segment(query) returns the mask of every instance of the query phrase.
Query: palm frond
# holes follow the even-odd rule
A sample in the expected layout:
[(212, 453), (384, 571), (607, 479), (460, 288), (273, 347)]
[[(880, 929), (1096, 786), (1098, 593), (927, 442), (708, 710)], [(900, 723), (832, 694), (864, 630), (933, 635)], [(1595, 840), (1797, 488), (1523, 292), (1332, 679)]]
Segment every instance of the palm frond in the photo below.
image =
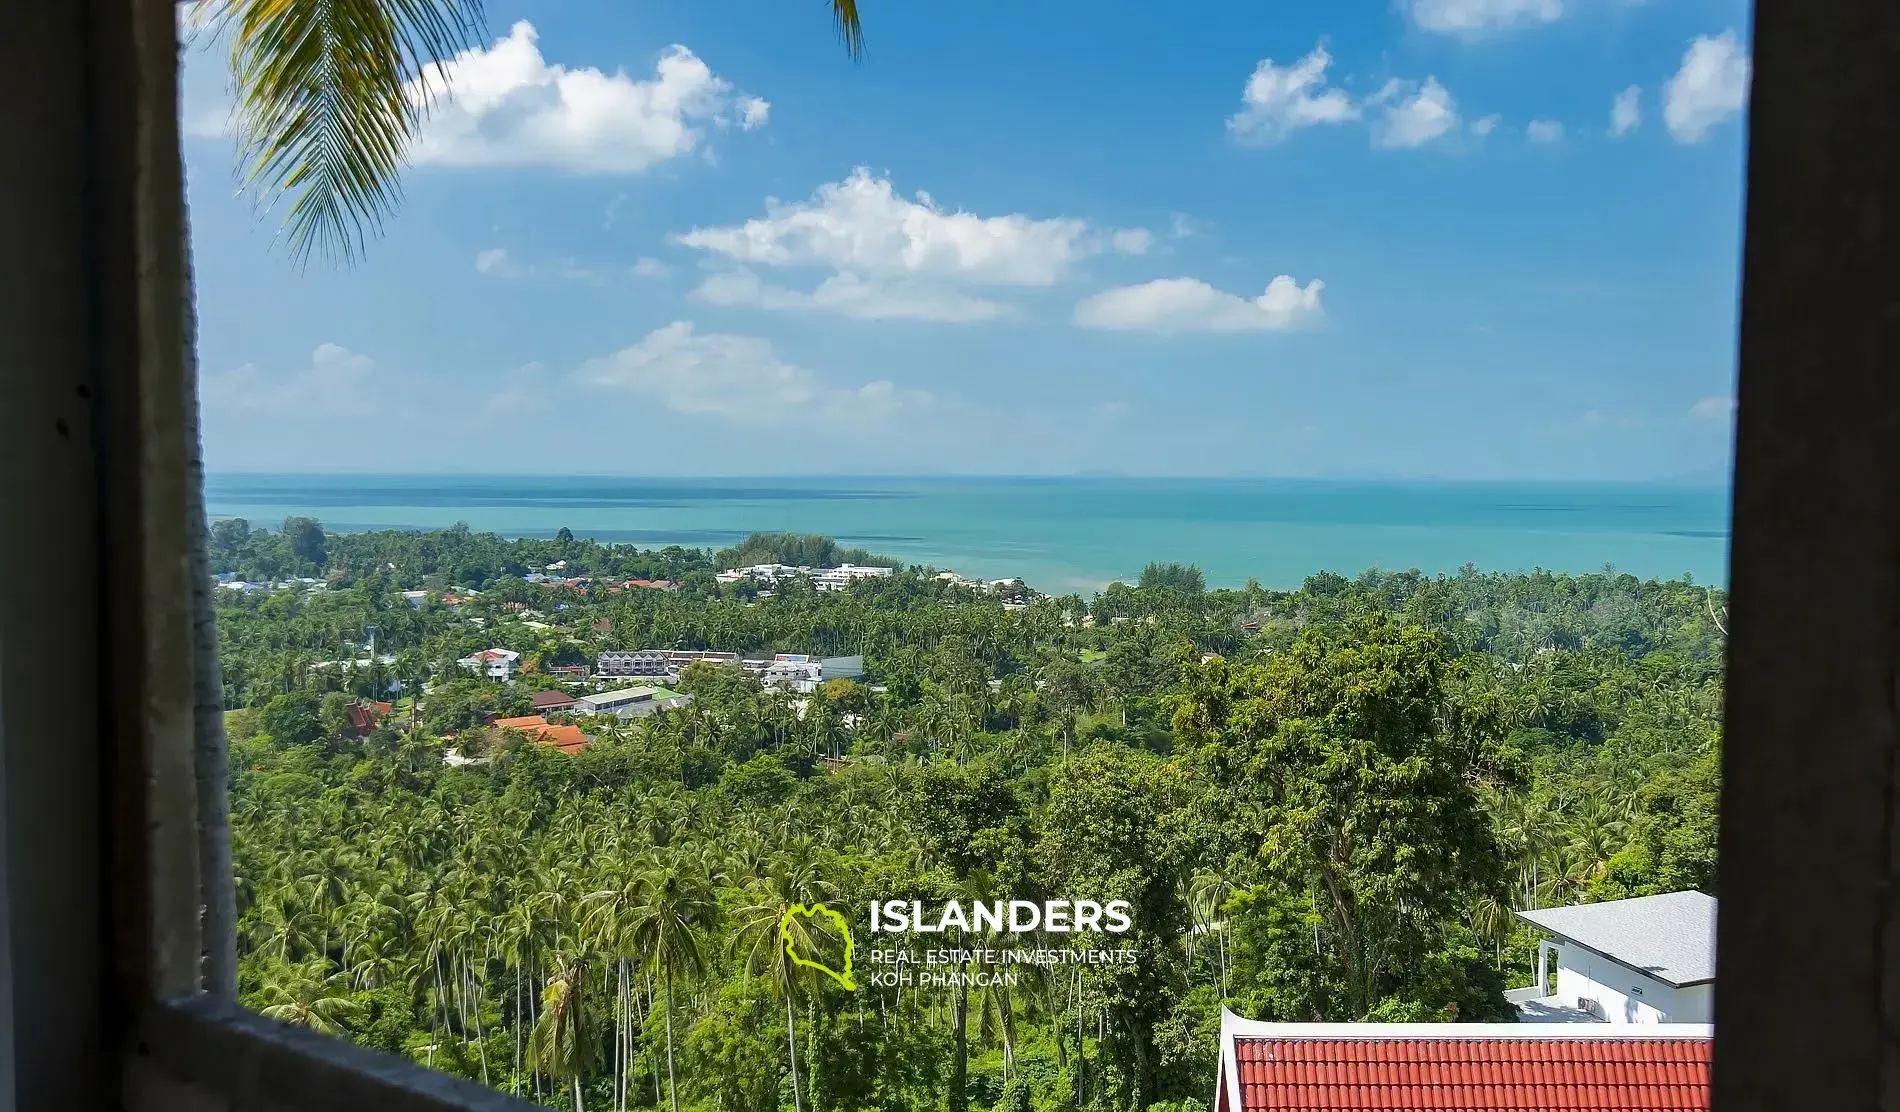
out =
[[(205, 0), (193, 8), (186, 33), (229, 35), (237, 104), (232, 115), (243, 157), (242, 183), (265, 210), (289, 201), (282, 230), (294, 259), (303, 266), (313, 253), (352, 262), (401, 202), (400, 171), (438, 85), (447, 80), (441, 66), (461, 51), (478, 45), (485, 30), (481, 0)], [(850, 58), (860, 60), (865, 47), (857, 0), (830, 0), (834, 24)]]
[(408, 147), (427, 112), (440, 64), (478, 41), (483, 25), (480, 0), (214, 0), (213, 25), (230, 33), (233, 69), (238, 95), (234, 117), (243, 154), (245, 186), (267, 207), (290, 200), (283, 227), (292, 255), (302, 264), (314, 252), (345, 261), (354, 259), (401, 201), (400, 174)]
[(854, 61), (861, 60), (864, 48), (863, 36), (856, 0), (831, 0), (833, 15), (838, 32), (848, 54)]

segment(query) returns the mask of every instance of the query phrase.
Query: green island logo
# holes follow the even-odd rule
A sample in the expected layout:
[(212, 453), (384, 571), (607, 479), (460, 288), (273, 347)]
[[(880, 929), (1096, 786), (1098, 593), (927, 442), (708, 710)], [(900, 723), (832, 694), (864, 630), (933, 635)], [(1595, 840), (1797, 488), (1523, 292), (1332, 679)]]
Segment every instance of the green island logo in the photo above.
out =
[[(843, 915), (830, 909), (823, 902), (809, 906), (796, 903), (786, 910), (779, 922), (779, 932), (786, 955), (793, 964), (818, 970), (835, 980), (847, 990), (855, 990), (857, 986), (852, 976), (853, 940), (849, 924)], [(842, 973), (823, 963), (799, 955), (793, 939), (791, 926), (794, 915), (802, 915), (808, 918), (821, 914), (835, 923), (844, 941)]]

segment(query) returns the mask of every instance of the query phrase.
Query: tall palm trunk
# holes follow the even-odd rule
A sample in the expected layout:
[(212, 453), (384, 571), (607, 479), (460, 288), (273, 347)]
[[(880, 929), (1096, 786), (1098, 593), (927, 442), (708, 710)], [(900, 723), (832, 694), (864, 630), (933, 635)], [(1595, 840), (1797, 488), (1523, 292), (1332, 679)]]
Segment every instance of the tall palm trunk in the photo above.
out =
[(954, 1015), (954, 1043), (955, 1049), (948, 1106), (949, 1112), (968, 1112), (969, 1102), (967, 1089), (968, 1075), (968, 984), (960, 977), (957, 994)]
[(790, 1069), (793, 1091), (795, 1112), (803, 1112), (799, 1086), (799, 1070), (796, 1049), (795, 1008), (792, 992), (788, 988), (787, 999), (788, 1048), (790, 1056)]
[[(211, 995), (235, 1000), (237, 993), (235, 937), (235, 889), (229, 829), (229, 768), (223, 713), (223, 681), (219, 662), (204, 492), (204, 473), (196, 356), (196, 324), (188, 220), (179, 165), (179, 235), (181, 243), (182, 388), (187, 453), (185, 488), (191, 542), (188, 563), (190, 577), (193, 674), (193, 757), (202, 915), (203, 987)], [(168, 180), (172, 166), (169, 157), (162, 165)]]
[(670, 965), (662, 964), (662, 985), (665, 998), (665, 1024), (667, 1040), (667, 1064), (669, 1104), (673, 1112), (679, 1112), (675, 1066), (673, 1018), (673, 996), (671, 988)]

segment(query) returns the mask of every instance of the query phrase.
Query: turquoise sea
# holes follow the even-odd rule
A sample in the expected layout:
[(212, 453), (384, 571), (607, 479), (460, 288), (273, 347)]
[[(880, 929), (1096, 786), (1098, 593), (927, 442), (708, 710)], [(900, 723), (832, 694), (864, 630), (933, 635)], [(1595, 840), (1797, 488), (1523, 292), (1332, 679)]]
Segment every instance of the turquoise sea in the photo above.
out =
[(903, 560), (988, 578), (1019, 576), (1044, 592), (1093, 591), (1116, 579), (1132, 580), (1149, 560), (1200, 564), (1212, 585), (1238, 586), (1251, 576), (1270, 587), (1293, 587), (1318, 569), (1353, 574), (1370, 567), (1450, 572), (1469, 562), (1485, 570), (1597, 571), (1606, 564), (1647, 578), (1692, 574), (1699, 583), (1725, 583), (1729, 518), (1726, 487), (1653, 484), (1035, 477), (656, 478), (225, 474), (208, 480), (209, 513), (275, 528), (286, 515), (310, 514), (332, 531), (439, 527), (457, 522), (509, 536), (549, 536), (565, 525), (577, 535), (649, 546), (723, 547), (756, 530), (819, 533)]

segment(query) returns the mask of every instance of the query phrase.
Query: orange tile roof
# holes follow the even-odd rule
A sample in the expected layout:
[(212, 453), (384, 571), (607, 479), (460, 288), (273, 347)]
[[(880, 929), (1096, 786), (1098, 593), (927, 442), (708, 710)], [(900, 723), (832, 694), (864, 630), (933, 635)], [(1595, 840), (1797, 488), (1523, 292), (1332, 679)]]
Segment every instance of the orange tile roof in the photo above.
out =
[(1711, 1039), (1686, 1034), (1680, 1037), (1618, 1035), (1615, 1027), (1591, 1025), (1589, 1029), (1552, 1037), (1548, 1031), (1491, 1037), (1436, 1037), (1411, 1033), (1395, 1037), (1234, 1037), (1232, 1061), (1238, 1074), (1240, 1109), (1232, 1109), (1227, 1078), (1221, 1077), (1218, 1112), (1277, 1112), (1405, 1110), (1411, 1112), (1574, 1110), (1581, 1112), (1706, 1112), (1710, 1107)]
[(570, 755), (579, 751), (591, 741), (578, 727), (570, 725), (550, 725), (537, 715), (519, 717), (495, 720), (494, 726), (506, 730), (513, 730), (526, 734), (540, 744), (554, 748)]

